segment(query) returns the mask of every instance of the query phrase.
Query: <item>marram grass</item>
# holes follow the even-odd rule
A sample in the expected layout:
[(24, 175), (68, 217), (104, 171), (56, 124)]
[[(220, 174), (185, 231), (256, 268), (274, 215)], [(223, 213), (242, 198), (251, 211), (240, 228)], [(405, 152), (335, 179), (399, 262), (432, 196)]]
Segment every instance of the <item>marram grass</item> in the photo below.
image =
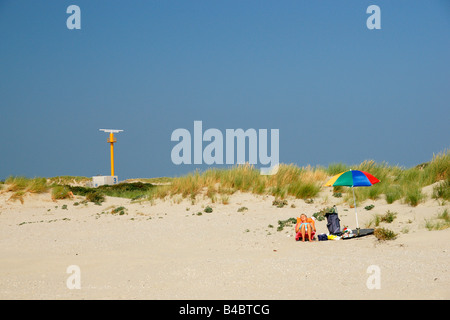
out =
[[(226, 169), (211, 168), (203, 172), (196, 171), (185, 176), (172, 178), (170, 184), (151, 191), (150, 198), (162, 198), (179, 194), (194, 199), (201, 194), (205, 194), (215, 202), (220, 194), (231, 194), (237, 191), (259, 194), (269, 194), (281, 199), (290, 196), (301, 199), (308, 199), (316, 197), (320, 191), (324, 189), (323, 184), (333, 175), (350, 169), (366, 171), (378, 178), (381, 182), (370, 187), (360, 187), (354, 188), (357, 205), (368, 199), (374, 200), (383, 198), (389, 203), (401, 201), (412, 206), (416, 206), (426, 199), (421, 189), (438, 181), (450, 179), (450, 155), (448, 150), (445, 151), (433, 156), (432, 160), (412, 168), (405, 168), (398, 166), (391, 166), (384, 162), (378, 163), (372, 160), (367, 160), (359, 164), (350, 166), (340, 163), (329, 164), (328, 168), (320, 167), (301, 167), (291, 164), (280, 164), (277, 174), (268, 176), (260, 175), (259, 170), (249, 164), (239, 165)], [(442, 197), (445, 201), (448, 197), (449, 183), (443, 181), (433, 194), (435, 198)], [(344, 201), (353, 206), (353, 194), (350, 188), (342, 187), (339, 192), (345, 193)]]
[[(318, 166), (299, 167), (293, 164), (281, 164), (276, 174), (272, 175), (261, 175), (258, 169), (249, 164), (237, 165), (227, 169), (211, 168), (202, 172), (196, 171), (180, 177), (164, 178), (164, 185), (144, 184), (144, 189), (132, 183), (122, 183), (126, 187), (120, 186), (103, 190), (97, 189), (105, 195), (135, 199), (150, 200), (177, 197), (186, 198), (195, 201), (200, 195), (210, 198), (213, 203), (217, 202), (228, 203), (230, 195), (238, 191), (243, 192), (248, 192), (260, 195), (268, 194), (280, 199), (291, 197), (302, 199), (311, 199), (318, 196), (319, 192), (330, 188), (322, 185), (333, 175), (350, 169), (367, 171), (382, 181), (370, 187), (358, 187), (354, 188), (357, 205), (368, 199), (374, 200), (384, 198), (389, 204), (398, 201), (415, 206), (426, 200), (421, 188), (439, 181), (433, 189), (433, 199), (449, 200), (450, 176), (450, 154), (448, 150), (432, 156), (430, 161), (411, 168), (405, 168), (367, 160), (359, 164), (350, 166), (340, 163), (332, 163), (327, 168)], [(89, 180), (88, 178), (67, 176), (50, 178), (29, 178), (17, 176), (7, 178), (2, 185), (2, 192), (19, 192), (15, 198), (23, 199), (23, 194), (46, 192), (57, 185), (66, 185), (74, 182), (79, 184)], [(332, 190), (343, 194), (343, 198), (349, 205), (353, 205), (353, 194), (350, 187), (339, 187)], [(146, 181), (162, 182), (156, 179)], [(128, 185), (133, 187), (131, 191)]]

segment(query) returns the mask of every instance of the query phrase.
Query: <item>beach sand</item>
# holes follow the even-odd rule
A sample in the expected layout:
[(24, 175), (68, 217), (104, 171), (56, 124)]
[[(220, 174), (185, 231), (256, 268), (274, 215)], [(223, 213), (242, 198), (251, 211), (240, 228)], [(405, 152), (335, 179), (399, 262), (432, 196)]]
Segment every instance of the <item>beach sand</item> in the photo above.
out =
[[(73, 205), (85, 199), (77, 196), (72, 200), (52, 201), (50, 193), (26, 195), (23, 203), (8, 200), (11, 194), (6, 192), (0, 193), (0, 299), (253, 299), (450, 299), (450, 229), (430, 231), (425, 227), (426, 219), (433, 219), (448, 206), (431, 199), (414, 207), (399, 202), (389, 205), (383, 200), (369, 200), (358, 206), (358, 215), (361, 228), (377, 214), (384, 214), (388, 210), (399, 213), (393, 223), (379, 225), (399, 233), (397, 240), (379, 241), (372, 235), (356, 239), (333, 241), (295, 242), (293, 225), (277, 232), (278, 222), (305, 213), (309, 216), (327, 206), (337, 205), (342, 226), (356, 227), (354, 210), (337, 198), (331, 197), (331, 189), (324, 189), (311, 205), (300, 199), (288, 199), (288, 205), (280, 209), (272, 205), (273, 197), (238, 193), (229, 196), (229, 205), (213, 203), (208, 199), (198, 200), (193, 205), (189, 199), (134, 203), (128, 199), (107, 197), (101, 206), (92, 203)], [(69, 289), (66, 283), (71, 274), (66, 271), (72, 265), (79, 266), (81, 289)], [(379, 288), (369, 288), (374, 275), (371, 266), (379, 269)], [(317, 233), (327, 233), (326, 220), (316, 222)], [(125, 215), (111, 214), (112, 208), (121, 206), (126, 208)], [(208, 204), (214, 211), (206, 214), (204, 209)], [(368, 212), (363, 206), (374, 204), (374, 208)], [(238, 212), (238, 208), (246, 206), (248, 211)], [(431, 186), (423, 189), (429, 193)]]

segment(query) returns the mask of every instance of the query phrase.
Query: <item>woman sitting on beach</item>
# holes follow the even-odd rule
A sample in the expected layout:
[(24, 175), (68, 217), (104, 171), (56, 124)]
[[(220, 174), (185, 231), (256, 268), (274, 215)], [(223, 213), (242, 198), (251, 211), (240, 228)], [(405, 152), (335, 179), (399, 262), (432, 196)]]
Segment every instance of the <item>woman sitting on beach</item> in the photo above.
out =
[(306, 214), (302, 214), (298, 220), (297, 218), (297, 224), (295, 229), (296, 233), (296, 238), (297, 242), (301, 237), (304, 243), (306, 234), (308, 234), (308, 240), (310, 241), (314, 241), (313, 238), (316, 232), (315, 224), (313, 219), (311, 218), (307, 218)]

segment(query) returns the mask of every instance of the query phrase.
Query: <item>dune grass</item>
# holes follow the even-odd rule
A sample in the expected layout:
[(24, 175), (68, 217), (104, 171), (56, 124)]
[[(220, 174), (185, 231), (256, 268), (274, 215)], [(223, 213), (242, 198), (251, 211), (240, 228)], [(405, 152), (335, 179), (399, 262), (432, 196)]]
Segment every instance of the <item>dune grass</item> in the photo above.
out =
[(67, 188), (61, 188), (63, 187), (55, 182), (65, 181), (66, 182), (78, 182), (85, 181), (86, 177), (74, 177), (70, 176), (49, 178), (37, 177), (33, 178), (29, 178), (22, 176), (11, 176), (4, 180), (4, 187), (3, 191), (9, 192), (13, 192), (13, 193), (10, 199), (13, 200), (20, 200), (23, 204), (23, 198), (27, 193), (36, 194), (48, 192), (51, 189), (53, 199), (62, 199), (68, 197), (68, 191), (71, 191)]
[[(183, 199), (189, 199), (193, 202), (200, 196), (205, 196), (213, 202), (229, 203), (229, 196), (237, 191), (254, 193), (260, 195), (271, 195), (278, 199), (289, 197), (300, 199), (312, 199), (318, 196), (319, 192), (327, 189), (323, 185), (331, 176), (350, 169), (366, 171), (378, 178), (381, 182), (370, 187), (360, 187), (354, 188), (357, 205), (368, 199), (374, 200), (384, 198), (390, 204), (396, 201), (401, 201), (412, 206), (416, 206), (427, 198), (422, 192), (422, 187), (441, 181), (433, 189), (433, 198), (438, 199), (449, 200), (450, 194), (450, 154), (448, 150), (432, 156), (432, 160), (412, 168), (404, 168), (368, 160), (356, 165), (349, 166), (342, 163), (332, 163), (327, 168), (318, 166), (299, 167), (293, 164), (280, 164), (277, 174), (271, 175), (261, 175), (258, 169), (249, 164), (237, 165), (227, 169), (211, 168), (202, 172), (196, 171), (183, 176), (169, 178), (139, 179), (146, 182), (133, 182), (95, 188), (99, 193), (109, 196), (148, 200), (161, 199), (176, 197)], [(62, 176), (47, 179), (43, 178), (28, 178), (19, 176), (7, 178), (2, 185), (2, 192), (19, 192), (16, 197), (21, 199), (25, 193), (38, 193), (45, 192), (57, 185), (64, 185), (77, 195), (85, 195), (95, 189), (71, 185), (91, 180), (85, 177)], [(350, 187), (334, 187), (333, 191), (340, 194), (349, 205), (353, 205), (353, 194)], [(147, 182), (152, 181), (158, 185)]]
[(4, 187), (3, 191), (8, 192), (13, 192), (9, 199), (13, 201), (19, 200), (23, 205), (24, 201), (24, 196), (28, 193), (35, 193), (33, 194), (43, 193), (48, 191), (50, 187), (47, 183), (47, 179), (38, 177), (34, 178), (29, 178), (22, 176), (11, 176), (6, 179), (4, 183)]
[(389, 210), (383, 215), (379, 214), (375, 214), (372, 220), (366, 226), (370, 228), (373, 224), (375, 227), (379, 227), (380, 223), (383, 222), (388, 223), (392, 223), (396, 218), (398, 213), (396, 212), (392, 212)]
[[(355, 188), (355, 196), (358, 204), (368, 199), (375, 200), (384, 197), (389, 204), (399, 200), (412, 206), (416, 206), (423, 201), (426, 200), (426, 196), (422, 193), (422, 188), (439, 181), (444, 180), (437, 189), (433, 197), (446, 199), (448, 196), (450, 184), (446, 181), (450, 179), (450, 152), (447, 150), (432, 156), (432, 160), (412, 168), (404, 168), (397, 166), (390, 166), (386, 163), (379, 164), (372, 161), (365, 161), (358, 165), (351, 167), (356, 170), (360, 170), (368, 172), (378, 178), (381, 182), (370, 187), (361, 187)], [(353, 195), (348, 191), (345, 199), (349, 204), (353, 204)]]
[(390, 240), (394, 240), (397, 238), (398, 234), (397, 234), (391, 230), (384, 228), (376, 228), (374, 231), (374, 235), (378, 240), (383, 241)]
[(75, 195), (85, 196), (87, 200), (94, 203), (99, 204), (105, 200), (105, 196), (128, 198), (128, 199), (135, 200), (146, 197), (149, 190), (155, 187), (149, 183), (137, 182), (133, 182), (131, 183), (121, 183), (113, 185), (103, 185), (96, 188), (79, 186), (65, 186)]
[(197, 196), (203, 194), (210, 198), (212, 202), (216, 202), (219, 195), (228, 196), (238, 191), (243, 192), (248, 192), (256, 194), (269, 194), (282, 199), (287, 196), (291, 196), (302, 199), (315, 197), (320, 191), (323, 183), (327, 176), (324, 171), (315, 170), (311, 168), (300, 168), (294, 165), (281, 164), (277, 173), (271, 176), (261, 175), (259, 170), (248, 164), (234, 166), (228, 169), (222, 169), (212, 168), (202, 172), (197, 171), (180, 177), (174, 177), (169, 185), (159, 186), (148, 193), (149, 199), (162, 198), (180, 195), (184, 198), (196, 199)]
[(29, 178), (22, 176), (9, 176), (5, 181), (6, 189), (4, 190), (11, 192), (15, 192), (19, 191), (35, 193), (41, 193), (47, 191), (49, 187), (46, 182), (46, 178)]
[(24, 191), (27, 187), (29, 183), (30, 179), (20, 176), (15, 177), (9, 176), (5, 181), (6, 189), (4, 190), (12, 192), (23, 191)]
[(67, 186), (61, 185), (57, 185), (52, 188), (52, 198), (56, 200), (65, 199), (70, 197), (70, 188)]
[(440, 213), (438, 213), (435, 219), (428, 220), (424, 221), (426, 222), (425, 226), (428, 230), (432, 231), (433, 230), (441, 230), (446, 229), (450, 227), (450, 216), (448, 210), (449, 209), (445, 209)]
[[(277, 174), (268, 176), (260, 175), (259, 170), (248, 164), (235, 166), (228, 169), (211, 168), (203, 172), (196, 171), (184, 176), (172, 178), (168, 184), (150, 190), (148, 197), (152, 199), (170, 197), (180, 195), (184, 198), (196, 199), (201, 194), (206, 195), (212, 202), (216, 202), (221, 194), (230, 195), (237, 191), (271, 195), (281, 200), (289, 196), (300, 199), (310, 199), (316, 197), (320, 191), (324, 189), (323, 185), (331, 176), (350, 169), (366, 171), (378, 178), (381, 182), (370, 187), (362, 187), (354, 188), (357, 205), (366, 200), (370, 199), (374, 200), (384, 198), (390, 204), (396, 201), (401, 201), (412, 206), (416, 206), (427, 198), (422, 192), (423, 187), (444, 179), (442, 183), (435, 189), (434, 197), (448, 199), (449, 187), (450, 153), (446, 151), (433, 156), (431, 161), (412, 168), (403, 168), (399, 166), (392, 166), (385, 163), (377, 163), (372, 160), (367, 160), (359, 164), (350, 166), (340, 163), (332, 163), (327, 168), (321, 167), (301, 167), (291, 164), (280, 164)], [(344, 199), (349, 205), (353, 205), (353, 194), (350, 187), (335, 187), (332, 191), (344, 194)]]
[(47, 179), (48, 184), (68, 185), (77, 184), (82, 184), (92, 180), (92, 179), (87, 177), (81, 176), (55, 176), (57, 177), (52, 177)]
[(433, 192), (432, 197), (435, 199), (442, 199), (446, 201), (450, 201), (450, 176), (447, 176), (445, 180), (439, 181), (441, 182), (433, 187)]

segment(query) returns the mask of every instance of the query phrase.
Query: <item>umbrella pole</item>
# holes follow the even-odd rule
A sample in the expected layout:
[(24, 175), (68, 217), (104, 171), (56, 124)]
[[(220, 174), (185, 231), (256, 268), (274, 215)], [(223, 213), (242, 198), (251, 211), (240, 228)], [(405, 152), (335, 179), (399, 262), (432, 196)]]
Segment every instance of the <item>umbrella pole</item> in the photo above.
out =
[(354, 187), (353, 186), (351, 187), (352, 189), (354, 200), (354, 205), (355, 209), (356, 223), (357, 235), (359, 235), (360, 228), (359, 227), (357, 212), (356, 205), (356, 200), (354, 191)]

